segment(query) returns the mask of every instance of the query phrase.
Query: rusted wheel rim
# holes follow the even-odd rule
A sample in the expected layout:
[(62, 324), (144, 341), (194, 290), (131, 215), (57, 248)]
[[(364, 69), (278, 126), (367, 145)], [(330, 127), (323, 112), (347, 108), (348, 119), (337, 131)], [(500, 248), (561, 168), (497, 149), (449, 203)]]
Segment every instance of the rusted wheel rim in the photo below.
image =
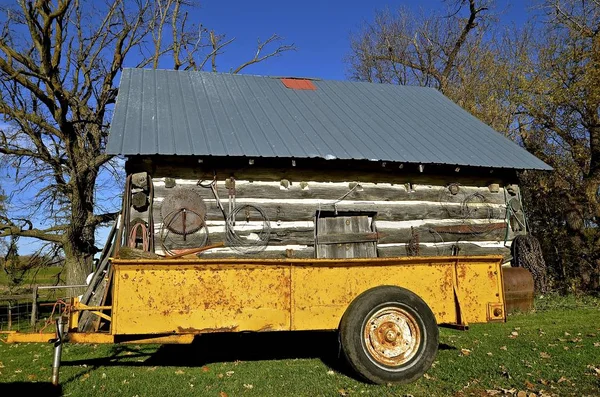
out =
[(422, 336), (416, 320), (411, 314), (401, 308), (395, 307), (387, 307), (377, 311), (367, 319), (364, 329), (364, 340), (366, 348), (370, 356), (376, 363), (394, 367), (400, 366), (411, 360), (416, 354), (421, 343)]

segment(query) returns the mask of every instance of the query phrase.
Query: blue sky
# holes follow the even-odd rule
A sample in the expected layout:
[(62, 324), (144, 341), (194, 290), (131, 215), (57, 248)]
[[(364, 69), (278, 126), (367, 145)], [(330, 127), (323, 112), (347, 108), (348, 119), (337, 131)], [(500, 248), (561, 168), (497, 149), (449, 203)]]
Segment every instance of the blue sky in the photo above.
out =
[[(343, 59), (349, 52), (350, 34), (360, 30), (361, 23), (372, 21), (376, 11), (386, 9), (395, 10), (402, 6), (418, 11), (443, 10), (447, 3), (452, 4), (454, 0), (433, 0), (409, 1), (373, 0), (369, 1), (347, 0), (307, 0), (300, 2), (265, 0), (233, 0), (227, 1), (203, 0), (197, 14), (190, 18), (217, 32), (226, 34), (228, 38), (236, 38), (227, 51), (218, 61), (219, 70), (225, 72), (252, 57), (257, 38), (266, 39), (274, 32), (285, 38), (287, 43), (294, 43), (299, 50), (248, 68), (243, 73), (265, 75), (314, 77), (325, 79), (343, 80), (348, 78), (347, 66)], [(494, 12), (503, 24), (521, 24), (525, 19), (526, 5), (530, 5), (533, 1), (509, 0), (497, 0)]]

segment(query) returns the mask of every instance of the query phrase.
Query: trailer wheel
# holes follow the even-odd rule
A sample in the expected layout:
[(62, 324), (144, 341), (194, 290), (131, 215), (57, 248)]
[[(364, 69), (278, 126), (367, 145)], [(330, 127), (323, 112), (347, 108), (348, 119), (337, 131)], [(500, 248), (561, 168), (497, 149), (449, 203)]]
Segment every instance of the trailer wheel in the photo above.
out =
[(425, 302), (415, 294), (406, 289), (394, 286), (381, 286), (363, 292), (350, 305), (342, 318), (340, 325), (340, 341), (346, 357), (353, 369), (369, 381), (377, 384), (396, 383), (409, 383), (421, 377), (430, 367), (436, 357), (438, 346), (438, 329), (434, 314)]

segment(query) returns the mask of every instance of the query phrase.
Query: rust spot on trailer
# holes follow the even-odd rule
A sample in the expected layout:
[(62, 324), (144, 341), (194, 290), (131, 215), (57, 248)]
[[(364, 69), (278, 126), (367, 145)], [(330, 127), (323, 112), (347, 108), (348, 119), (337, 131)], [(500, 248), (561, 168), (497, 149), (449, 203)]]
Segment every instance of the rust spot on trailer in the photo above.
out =
[(459, 280), (465, 279), (466, 277), (466, 270), (467, 270), (465, 265), (459, 265), (458, 268), (458, 276)]
[(272, 324), (267, 324), (267, 325), (259, 329), (258, 332), (264, 332), (276, 330), (276, 328), (274, 328)]
[(197, 329), (192, 327), (185, 328), (183, 327), (177, 327), (177, 332), (180, 333), (210, 333), (229, 332), (233, 332), (237, 331), (238, 326), (234, 326), (230, 327), (210, 328)]

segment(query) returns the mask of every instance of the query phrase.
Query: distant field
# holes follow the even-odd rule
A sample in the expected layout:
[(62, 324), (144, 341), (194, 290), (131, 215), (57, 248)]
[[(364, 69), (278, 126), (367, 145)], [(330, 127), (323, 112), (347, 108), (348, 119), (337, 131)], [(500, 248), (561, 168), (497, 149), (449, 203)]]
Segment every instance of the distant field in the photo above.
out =
[[(21, 284), (22, 287), (27, 288), (32, 285), (52, 285), (56, 284), (57, 279), (57, 275), (61, 272), (62, 268), (60, 267), (49, 267), (47, 268), (42, 268), (38, 270), (29, 271), (26, 275), (25, 278)], [(7, 275), (4, 271), (0, 271), (0, 287), (6, 287), (8, 284), (8, 279)]]
[(409, 385), (395, 386), (379, 386), (367, 384), (357, 379), (338, 357), (336, 334), (332, 332), (217, 334), (202, 335), (191, 346), (129, 345), (67, 345), (64, 350), (60, 389), (49, 387), (53, 349), (50, 344), (0, 344), (0, 389), (3, 395), (13, 390), (22, 394), (89, 396), (211, 396), (219, 397), (250, 396), (491, 396), (600, 396), (600, 299), (573, 296), (537, 299), (535, 313), (511, 315), (505, 324), (472, 325), (469, 331), (441, 329), (439, 354), (433, 366), (422, 379)]

